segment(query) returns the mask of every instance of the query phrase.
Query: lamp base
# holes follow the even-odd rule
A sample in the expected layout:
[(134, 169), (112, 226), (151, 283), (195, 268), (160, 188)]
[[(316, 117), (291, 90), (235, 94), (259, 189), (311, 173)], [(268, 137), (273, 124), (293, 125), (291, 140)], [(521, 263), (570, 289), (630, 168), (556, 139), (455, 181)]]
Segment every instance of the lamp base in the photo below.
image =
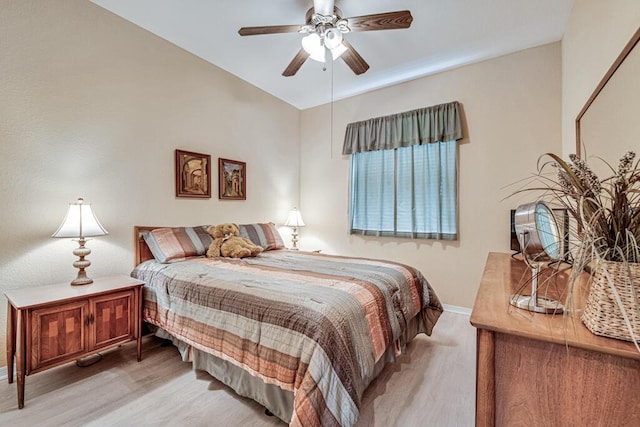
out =
[(71, 286), (76, 286), (87, 285), (93, 283), (93, 279), (87, 277), (85, 272), (83, 271), (79, 271), (77, 278), (70, 282)]
[(297, 227), (293, 227), (292, 236), (292, 248), (289, 249), (294, 250), (298, 250), (297, 243), (299, 241), (298, 238)]
[(80, 258), (74, 262), (73, 266), (79, 269), (77, 277), (70, 284), (73, 286), (87, 285), (93, 283), (92, 279), (87, 277), (85, 270), (87, 268), (91, 265), (91, 262), (84, 257), (87, 256), (91, 253), (90, 249), (85, 247), (86, 239), (82, 238), (78, 239), (79, 247), (74, 250), (72, 253)]

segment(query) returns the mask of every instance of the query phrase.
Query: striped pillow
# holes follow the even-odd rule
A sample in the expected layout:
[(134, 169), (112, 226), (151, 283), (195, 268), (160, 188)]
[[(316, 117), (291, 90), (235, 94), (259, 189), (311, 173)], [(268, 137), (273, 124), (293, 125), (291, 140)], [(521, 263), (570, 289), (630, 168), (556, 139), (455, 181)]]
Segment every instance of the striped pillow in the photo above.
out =
[(249, 239), (255, 244), (261, 246), (265, 251), (285, 248), (285, 246), (281, 236), (273, 223), (256, 223), (254, 224), (243, 224), (239, 225), (240, 232), (240, 236)]
[(144, 239), (156, 260), (162, 263), (169, 263), (183, 260), (189, 257), (197, 256), (201, 256), (205, 254), (213, 240), (212, 236), (207, 233), (208, 226), (197, 226), (195, 227), (161, 228), (152, 230), (144, 235)]

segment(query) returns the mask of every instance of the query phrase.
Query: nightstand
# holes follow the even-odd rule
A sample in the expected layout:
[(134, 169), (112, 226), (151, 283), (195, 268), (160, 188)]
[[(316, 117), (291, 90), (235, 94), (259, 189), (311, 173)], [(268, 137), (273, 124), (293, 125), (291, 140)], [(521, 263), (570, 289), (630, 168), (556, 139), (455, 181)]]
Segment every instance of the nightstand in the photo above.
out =
[(25, 376), (45, 370), (137, 339), (137, 359), (141, 361), (142, 289), (144, 282), (127, 276), (114, 276), (95, 279), (91, 285), (72, 286), (68, 283), (8, 290), (4, 293), (8, 300), (7, 339), (7, 360), (8, 382), (13, 383), (13, 362), (15, 356), (19, 408), (24, 408), (24, 396)]

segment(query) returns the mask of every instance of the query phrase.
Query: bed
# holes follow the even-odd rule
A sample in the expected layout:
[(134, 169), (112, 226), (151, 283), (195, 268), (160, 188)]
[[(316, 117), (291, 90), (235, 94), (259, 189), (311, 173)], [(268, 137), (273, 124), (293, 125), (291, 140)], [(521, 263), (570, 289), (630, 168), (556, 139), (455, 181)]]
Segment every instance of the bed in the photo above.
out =
[[(291, 426), (351, 426), (358, 420), (361, 399), (365, 389), (387, 364), (403, 353), (408, 343), (419, 333), (430, 334), (442, 311), (442, 306), (430, 285), (417, 269), (394, 262), (287, 250), (272, 224), (240, 225), (242, 235), (268, 249), (256, 257), (240, 259), (204, 257), (207, 243), (206, 227), (134, 227), (136, 261), (132, 276), (146, 282), (143, 291), (143, 320), (155, 327), (158, 336), (171, 340), (178, 348), (184, 360), (191, 361), (194, 368), (206, 371), (241, 395), (253, 399)], [(158, 246), (173, 248), (159, 254)]]

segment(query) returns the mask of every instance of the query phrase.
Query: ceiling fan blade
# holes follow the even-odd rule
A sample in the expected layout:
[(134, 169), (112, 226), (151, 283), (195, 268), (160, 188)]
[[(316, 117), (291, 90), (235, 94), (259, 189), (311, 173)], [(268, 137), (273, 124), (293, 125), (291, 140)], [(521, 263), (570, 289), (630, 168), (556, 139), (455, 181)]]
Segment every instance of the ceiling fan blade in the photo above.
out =
[(395, 29), (404, 29), (410, 27), (413, 20), (411, 13), (407, 10), (402, 11), (390, 12), (348, 18), (348, 25), (351, 31), (369, 31)]
[(285, 33), (298, 32), (300, 29), (300, 25), (278, 25), (276, 26), (266, 26), (244, 27), (240, 28), (238, 32), (240, 36), (244, 36), (261, 35), (268, 34)]
[(343, 40), (343, 45), (348, 49), (340, 56), (343, 60), (356, 75), (359, 75), (364, 73), (369, 69), (369, 65), (360, 55), (347, 40)]
[(314, 0), (314, 13), (320, 14), (325, 16), (329, 16), (333, 15), (334, 11), (334, 0)]
[(283, 76), (288, 77), (295, 75), (300, 68), (310, 55), (304, 49), (300, 49), (300, 50), (289, 64), (282, 74)]

